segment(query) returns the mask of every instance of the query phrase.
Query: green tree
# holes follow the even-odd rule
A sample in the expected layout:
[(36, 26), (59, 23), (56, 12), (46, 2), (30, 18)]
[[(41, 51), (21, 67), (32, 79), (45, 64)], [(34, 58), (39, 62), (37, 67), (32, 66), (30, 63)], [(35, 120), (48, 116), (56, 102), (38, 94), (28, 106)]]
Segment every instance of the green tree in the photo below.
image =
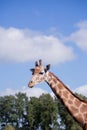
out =
[(2, 126), (4, 126), (8, 124), (9, 123), (13, 124), (16, 123), (17, 119), (17, 115), (15, 114), (16, 110), (15, 105), (15, 97), (10, 95), (11, 96), (8, 96), (0, 97), (0, 121)]
[(27, 116), (29, 125), (29, 129), (31, 130), (35, 130), (39, 128), (40, 126), (42, 130), (58, 130), (58, 124), (57, 120), (58, 112), (57, 105), (54, 99), (48, 94), (44, 94), (42, 95), (38, 98), (34, 97), (30, 98), (30, 100), (28, 106), (28, 114)]
[(11, 124), (16, 127), (17, 130), (19, 127), (26, 128), (27, 124), (26, 116), (27, 114), (28, 96), (27, 98), (26, 94), (19, 93), (14, 96), (11, 95), (9, 96), (0, 97), (0, 124), (3, 129), (6, 125)]
[(18, 115), (17, 122), (17, 127), (19, 128), (20, 127), (24, 128), (25, 127), (26, 129), (27, 123), (26, 117), (27, 115), (27, 110), (28, 100), (28, 96), (27, 98), (26, 94), (18, 92), (20, 93), (16, 94), (16, 105), (15, 103), (16, 107), (16, 115)]
[(28, 105), (28, 112), (27, 116), (29, 125), (29, 129), (31, 130), (35, 130), (39, 127), (40, 121), (41, 109), (41, 105), (39, 99), (35, 97), (31, 97), (29, 102)]
[(14, 96), (8, 96), (0, 97), (0, 125), (2, 129), (6, 129), (8, 124), (10, 124), (15, 127), (16, 130), (37, 130), (40, 126), (42, 130), (57, 130), (58, 128), (58, 121), (57, 123), (58, 112), (57, 105), (54, 99), (48, 94), (44, 94), (39, 97), (40, 98), (33, 97), (29, 99), (28, 98), (26, 95), (27, 94), (19, 93)]
[(50, 95), (51, 94), (45, 94), (41, 95), (39, 99), (41, 103), (41, 118), (40, 116), (41, 120), (40, 124), (42, 129), (43, 130), (43, 129), (46, 130), (54, 130), (58, 129), (58, 124), (57, 120), (58, 116), (58, 112), (57, 105), (55, 101)]

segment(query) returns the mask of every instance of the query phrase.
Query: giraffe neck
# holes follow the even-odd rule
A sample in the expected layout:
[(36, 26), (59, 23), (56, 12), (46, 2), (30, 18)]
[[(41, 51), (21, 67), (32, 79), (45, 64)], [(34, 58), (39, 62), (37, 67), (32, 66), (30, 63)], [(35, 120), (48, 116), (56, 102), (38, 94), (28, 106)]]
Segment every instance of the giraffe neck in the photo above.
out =
[(46, 81), (48, 85), (49, 85), (56, 96), (61, 99), (61, 100), (68, 110), (71, 115), (73, 116), (76, 121), (80, 123), (80, 125), (84, 126), (83, 125), (87, 122), (87, 104), (86, 102), (82, 102), (82, 100), (81, 100), (74, 95), (69, 89), (70, 88), (66, 87), (67, 86), (63, 84), (62, 81), (59, 80), (53, 73), (49, 72), (48, 71), (48, 76), (47, 81)]

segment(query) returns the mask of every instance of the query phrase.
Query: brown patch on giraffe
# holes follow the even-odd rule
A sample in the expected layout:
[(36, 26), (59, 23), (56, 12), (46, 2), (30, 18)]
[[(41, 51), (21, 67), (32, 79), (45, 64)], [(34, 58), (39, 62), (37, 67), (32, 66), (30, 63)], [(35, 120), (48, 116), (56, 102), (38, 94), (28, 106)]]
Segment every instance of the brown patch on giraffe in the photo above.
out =
[(48, 79), (49, 83), (52, 79), (50, 78)]
[(68, 102), (69, 104), (73, 104), (73, 101), (69, 99)]
[(37, 67), (34, 72), (34, 73), (38, 73), (40, 71), (38, 67)]
[[(51, 75), (48, 79), (49, 85), (52, 80), (52, 77)], [(50, 74), (49, 73), (49, 75), (50, 75)]]
[(51, 86), (53, 90), (54, 89), (55, 92), (56, 90), (56, 83), (55, 85), (52, 81), (50, 84), (50, 88)]
[(83, 112), (87, 112), (87, 104), (82, 104), (80, 108), (80, 110), (83, 114)]
[(63, 91), (59, 90), (59, 95), (62, 96), (62, 92)]
[(75, 103), (76, 107), (79, 107), (81, 104), (80, 100), (76, 99), (75, 98), (74, 105)]
[(53, 79), (54, 83), (57, 83), (57, 81), (54, 77)]
[(49, 75), (52, 79), (52, 74), (50, 73), (49, 74)]
[(58, 84), (58, 88), (61, 89), (63, 89), (64, 88), (62, 84)]
[(68, 91), (63, 91), (63, 94), (65, 98), (68, 98), (68, 93), (69, 95)]
[(71, 100), (72, 98), (73, 100), (74, 96), (70, 94), (69, 97)]
[(70, 110), (75, 114), (76, 113), (78, 113), (78, 109), (73, 106), (70, 106)]

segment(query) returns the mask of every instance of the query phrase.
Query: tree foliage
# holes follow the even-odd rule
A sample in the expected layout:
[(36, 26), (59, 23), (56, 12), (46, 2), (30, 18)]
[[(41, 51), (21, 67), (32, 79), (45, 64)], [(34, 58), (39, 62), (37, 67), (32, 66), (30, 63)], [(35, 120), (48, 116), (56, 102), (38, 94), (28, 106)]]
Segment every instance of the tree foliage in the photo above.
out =
[(42, 128), (42, 130), (49, 130), (53, 129), (58, 128), (58, 124), (57, 120), (58, 116), (58, 112), (57, 105), (55, 101), (49, 94), (45, 95), (44, 94), (40, 96), (41, 108), (43, 112), (41, 112), (41, 124), (40, 124)]
[(0, 97), (0, 125), (2, 129), (9, 124), (13, 125), (17, 130), (19, 129), (26, 130), (24, 129), (32, 130), (36, 130), (40, 127), (42, 130), (44, 129), (51, 130), (53, 126), (54, 127), (55, 127), (55, 123), (57, 128), (58, 128), (57, 121), (57, 115), (58, 115), (57, 111), (57, 107), (55, 103), (55, 100), (48, 94), (44, 94), (38, 98), (34, 97), (31, 97), (29, 100), (28, 97), (25, 95), (27, 94), (19, 93), (14, 96), (8, 96)]
[[(29, 98), (23, 93), (19, 93), (12, 96), (13, 95), (8, 96), (0, 97), (0, 126), (1, 130), (9, 130), (7, 129), (15, 130), (13, 129), (15, 128), (17, 130), (38, 130), (36, 129), (45, 130), (82, 130), (80, 126), (76, 123), (68, 112), (65, 107), (60, 101), (60, 100), (56, 98), (52, 98), (49, 94), (42, 94), (39, 98), (33, 97)], [(83, 95), (77, 95), (82, 98), (87, 99), (87, 98), (82, 96)], [(13, 128), (11, 127), (14, 126), (14, 128)]]

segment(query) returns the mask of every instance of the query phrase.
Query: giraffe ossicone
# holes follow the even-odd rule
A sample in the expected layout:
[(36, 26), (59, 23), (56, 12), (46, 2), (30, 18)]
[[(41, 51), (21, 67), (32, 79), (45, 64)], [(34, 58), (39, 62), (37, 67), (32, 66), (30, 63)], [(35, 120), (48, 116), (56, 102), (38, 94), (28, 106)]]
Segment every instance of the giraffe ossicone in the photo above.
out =
[(64, 105), (65, 105), (69, 112), (76, 121), (82, 126), (83, 130), (87, 130), (87, 101), (84, 101), (78, 98), (64, 83), (57, 77), (51, 72), (49, 71), (50, 67), (50, 64), (48, 65), (44, 68), (43, 63), (42, 65), (42, 60), (39, 60), (39, 65), (37, 61), (35, 63), (35, 68), (30, 69), (32, 72), (32, 78), (28, 84), (28, 85), (30, 88), (34, 86), (39, 83), (43, 82), (43, 81), (47, 82), (47, 83), (50, 87), (54, 93), (57, 97), (58, 98), (60, 98)]

